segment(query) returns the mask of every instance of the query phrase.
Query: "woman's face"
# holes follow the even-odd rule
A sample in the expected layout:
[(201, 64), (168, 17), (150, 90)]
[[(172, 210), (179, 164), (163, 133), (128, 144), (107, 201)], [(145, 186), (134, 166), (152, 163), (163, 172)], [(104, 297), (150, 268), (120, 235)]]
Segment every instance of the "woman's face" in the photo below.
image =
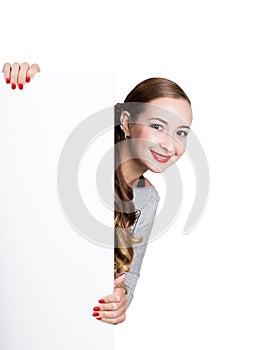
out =
[(147, 104), (143, 111), (133, 123), (130, 115), (130, 122), (128, 125), (128, 132), (131, 140), (136, 142), (130, 142), (131, 156), (137, 160), (148, 169), (154, 172), (158, 173), (162, 172), (177, 161), (182, 156), (185, 151), (187, 138), (192, 120), (192, 112), (191, 107), (188, 101), (182, 98), (169, 98), (165, 97), (156, 99)]

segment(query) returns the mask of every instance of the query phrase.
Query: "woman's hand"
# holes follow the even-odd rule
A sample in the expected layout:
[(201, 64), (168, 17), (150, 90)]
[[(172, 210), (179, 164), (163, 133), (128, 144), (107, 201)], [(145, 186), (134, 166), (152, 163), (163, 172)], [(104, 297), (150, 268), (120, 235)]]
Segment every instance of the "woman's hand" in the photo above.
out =
[(93, 315), (96, 319), (106, 323), (114, 324), (115, 325), (121, 323), (127, 318), (125, 313), (127, 309), (126, 303), (127, 299), (125, 295), (125, 289), (119, 286), (126, 280), (126, 274), (123, 274), (114, 280), (114, 293), (103, 298), (99, 300), (99, 305), (93, 308)]
[(38, 65), (39, 64), (32, 64), (30, 67), (28, 63), (24, 62), (20, 65), (20, 64), (16, 62), (11, 65), (10, 63), (6, 63), (4, 64), (2, 72), (4, 73), (4, 78), (7, 84), (11, 84), (11, 88), (15, 90), (17, 85), (21, 91), (26, 83), (29, 83), (36, 73), (41, 71)]

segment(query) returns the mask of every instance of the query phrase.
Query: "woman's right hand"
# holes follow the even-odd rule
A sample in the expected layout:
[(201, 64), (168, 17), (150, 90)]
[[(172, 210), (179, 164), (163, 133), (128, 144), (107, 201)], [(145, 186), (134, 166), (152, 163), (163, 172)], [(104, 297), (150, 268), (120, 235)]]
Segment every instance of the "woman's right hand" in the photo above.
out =
[(107, 323), (115, 325), (124, 322), (126, 318), (126, 314), (127, 306), (126, 304), (127, 300), (126, 295), (126, 290), (121, 286), (124, 282), (126, 278), (126, 274), (122, 274), (114, 280), (114, 293), (109, 295), (105, 297), (100, 300), (98, 306), (94, 307), (92, 316), (101, 321)]
[(29, 83), (36, 73), (41, 71), (38, 65), (39, 64), (32, 64), (30, 67), (28, 63), (24, 62), (20, 64), (16, 62), (12, 64), (8, 63), (5, 63), (2, 71), (4, 75), (4, 78), (7, 84), (11, 84), (11, 88), (15, 90), (18, 85), (18, 87), (21, 91), (26, 83)]

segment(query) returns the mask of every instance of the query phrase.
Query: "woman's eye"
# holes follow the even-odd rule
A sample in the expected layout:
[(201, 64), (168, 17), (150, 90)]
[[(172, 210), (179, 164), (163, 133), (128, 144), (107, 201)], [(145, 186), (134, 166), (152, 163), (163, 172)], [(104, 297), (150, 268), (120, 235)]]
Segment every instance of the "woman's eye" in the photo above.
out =
[(177, 135), (184, 137), (186, 137), (188, 134), (186, 131), (180, 130), (177, 132)]
[(158, 130), (163, 130), (163, 126), (159, 124), (155, 123), (150, 125), (152, 126), (150, 127), (152, 127)]

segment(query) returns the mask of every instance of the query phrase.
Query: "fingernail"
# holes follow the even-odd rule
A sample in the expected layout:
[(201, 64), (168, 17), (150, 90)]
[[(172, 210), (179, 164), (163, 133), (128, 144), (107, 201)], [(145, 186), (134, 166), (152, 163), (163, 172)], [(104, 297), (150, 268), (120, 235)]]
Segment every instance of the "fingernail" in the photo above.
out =
[(29, 83), (31, 79), (29, 76), (26, 76), (26, 83)]
[(98, 317), (100, 318), (95, 318), (98, 320), (102, 320), (102, 318)]
[(10, 79), (8, 78), (6, 78), (6, 83), (9, 84), (10, 84)]
[(98, 307), (94, 307), (93, 310), (96, 311), (100, 311), (100, 307), (96, 306)]
[(94, 312), (92, 315), (92, 316), (96, 317), (94, 316), (99, 316), (99, 313), (98, 312)]
[(12, 89), (16, 89), (16, 84), (12, 83), (11, 86)]
[(19, 89), (22, 90), (23, 90), (23, 84), (20, 83), (19, 85)]
[(100, 299), (98, 302), (101, 304), (104, 304), (105, 302), (105, 300), (104, 299)]
[(126, 275), (125, 271), (124, 273), (122, 273), (117, 277), (123, 276), (121, 275)]

